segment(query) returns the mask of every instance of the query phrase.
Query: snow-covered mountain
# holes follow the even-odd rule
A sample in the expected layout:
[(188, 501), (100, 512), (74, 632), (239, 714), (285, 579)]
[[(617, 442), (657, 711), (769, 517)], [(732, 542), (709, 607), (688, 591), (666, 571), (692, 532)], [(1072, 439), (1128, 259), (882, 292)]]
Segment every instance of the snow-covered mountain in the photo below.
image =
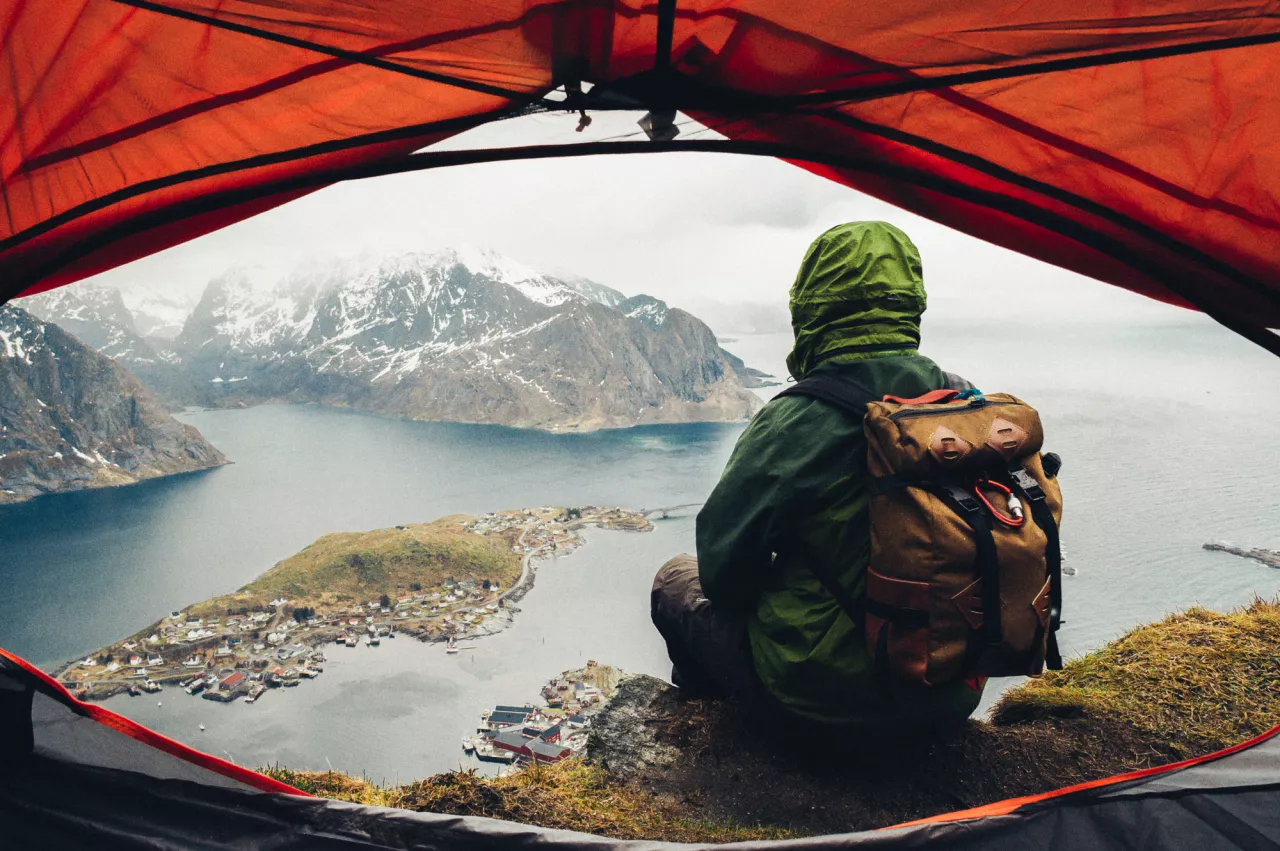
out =
[(47, 321), (51, 321), (108, 357), (126, 364), (139, 363), (152, 363), (158, 358), (155, 349), (137, 330), (134, 316), (124, 303), (121, 292), (117, 289), (91, 286), (72, 286), (57, 289), (38, 295), (22, 299), (18, 303), (27, 311)]
[(547, 275), (490, 251), (467, 248), (375, 258), (310, 263), (277, 280), (259, 268), (233, 268), (211, 281), (172, 342), (141, 337), (134, 317), (114, 290), (74, 286), (22, 301), (32, 312), (66, 327), (134, 371), (171, 404), (247, 404), (269, 400), (310, 401), (369, 409), (404, 417), (568, 429), (618, 427), (644, 423), (744, 419), (758, 406), (757, 397), (744, 388), (758, 385), (762, 376), (719, 348), (711, 331), (698, 319), (645, 294), (632, 297), (586, 279)]
[(591, 282), (550, 277), (490, 252), (452, 249), (299, 270), (270, 286), (252, 269), (233, 270), (212, 281), (173, 345), (190, 378), (207, 389), (208, 402), (286, 399), (365, 408), (405, 417), (551, 428), (586, 429), (660, 422), (745, 419), (759, 403), (744, 387), (757, 377), (715, 344), (714, 336), (698, 319), (646, 296), (633, 299)]
[(194, 402), (195, 392), (190, 388), (176, 357), (161, 338), (146, 339), (139, 331), (136, 316), (127, 306), (118, 289), (90, 285), (72, 285), (18, 300), (14, 303), (43, 320), (55, 324), (121, 365), (136, 376), (161, 399), (172, 406)]
[(133, 317), (136, 330), (143, 337), (153, 341), (161, 348), (180, 333), (182, 327), (195, 305), (197, 299), (185, 293), (160, 287), (131, 286), (122, 291), (123, 300)]

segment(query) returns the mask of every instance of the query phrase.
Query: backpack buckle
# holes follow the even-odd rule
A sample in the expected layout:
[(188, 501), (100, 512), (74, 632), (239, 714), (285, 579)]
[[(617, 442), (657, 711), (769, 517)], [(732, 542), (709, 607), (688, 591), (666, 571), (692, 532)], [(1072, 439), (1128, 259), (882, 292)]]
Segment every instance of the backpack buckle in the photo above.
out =
[(943, 483), (942, 487), (946, 492), (962, 510), (971, 514), (980, 512), (980, 504), (977, 498), (971, 491), (960, 486), (954, 483)]
[(1016, 486), (1025, 493), (1028, 498), (1034, 501), (1043, 501), (1045, 497), (1044, 491), (1035, 479), (1020, 465), (1010, 465), (1009, 473)]

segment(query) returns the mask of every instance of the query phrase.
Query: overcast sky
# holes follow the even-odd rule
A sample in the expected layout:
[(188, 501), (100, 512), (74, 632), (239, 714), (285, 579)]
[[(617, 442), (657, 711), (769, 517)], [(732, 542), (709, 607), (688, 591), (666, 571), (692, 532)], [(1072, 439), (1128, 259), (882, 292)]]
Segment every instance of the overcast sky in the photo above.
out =
[[(491, 248), (546, 271), (578, 274), (633, 294), (646, 291), (679, 306), (693, 298), (783, 304), (806, 246), (827, 227), (850, 220), (883, 219), (899, 225), (913, 237), (922, 253), (933, 321), (991, 311), (1039, 312), (1061, 318), (1181, 319), (1185, 313), (990, 245), (932, 223), (774, 159), (716, 154), (681, 153), (499, 163), (449, 168), (336, 185), (249, 220), (105, 274), (94, 280), (127, 288), (158, 285), (198, 295), (208, 280), (234, 265), (262, 265), (279, 275), (305, 259), (423, 249), (466, 243)], [(540, 115), (500, 122), (448, 140), (442, 147), (482, 147), (638, 136), (635, 113), (597, 114), (587, 133), (575, 134), (576, 116)], [(690, 123), (683, 135), (706, 134)], [(1009, 299), (1003, 306), (990, 297), (1000, 292)]]

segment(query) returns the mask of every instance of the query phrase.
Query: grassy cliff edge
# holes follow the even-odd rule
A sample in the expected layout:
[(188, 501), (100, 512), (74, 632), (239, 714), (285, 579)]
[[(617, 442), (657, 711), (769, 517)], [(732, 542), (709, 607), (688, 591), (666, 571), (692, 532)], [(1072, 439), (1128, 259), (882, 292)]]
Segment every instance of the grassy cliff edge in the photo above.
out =
[(505, 778), (487, 779), (470, 772), (449, 772), (399, 787), (382, 787), (335, 773), (267, 769), (267, 773), (315, 794), (368, 804), (435, 812), (485, 816), (625, 838), (704, 842), (773, 838), (873, 828), (1207, 754), (1261, 734), (1280, 722), (1280, 601), (1256, 601), (1246, 608), (1225, 614), (1194, 608), (1133, 630), (1104, 647), (1006, 693), (986, 721), (973, 721), (956, 737), (889, 752), (856, 751), (856, 758), (800, 756), (779, 742), (761, 742), (728, 707), (718, 701), (685, 701), (650, 677), (650, 695), (628, 708), (641, 714), (644, 730), (680, 758), (621, 780), (595, 750), (592, 759), (533, 768)]

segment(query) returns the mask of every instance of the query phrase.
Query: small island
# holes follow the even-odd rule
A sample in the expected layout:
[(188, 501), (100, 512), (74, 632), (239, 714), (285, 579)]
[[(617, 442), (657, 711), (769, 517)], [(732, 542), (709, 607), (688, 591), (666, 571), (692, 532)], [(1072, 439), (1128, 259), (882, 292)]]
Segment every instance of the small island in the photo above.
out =
[(492, 634), (511, 624), (515, 603), (533, 584), (537, 559), (572, 551), (583, 543), (582, 530), (587, 527), (646, 532), (653, 527), (640, 510), (590, 507), (545, 507), (495, 512), (478, 517), (455, 515), (429, 522), (363, 532), (327, 534), (238, 591), (186, 607), (123, 640), (61, 667), (53, 675), (80, 699), (102, 699), (125, 692), (136, 695), (170, 686), (209, 700), (257, 702), (270, 688), (294, 686), (323, 672), (324, 647), (376, 648), (382, 641), (400, 636), (445, 643), (447, 652), (456, 652), (456, 639)]

